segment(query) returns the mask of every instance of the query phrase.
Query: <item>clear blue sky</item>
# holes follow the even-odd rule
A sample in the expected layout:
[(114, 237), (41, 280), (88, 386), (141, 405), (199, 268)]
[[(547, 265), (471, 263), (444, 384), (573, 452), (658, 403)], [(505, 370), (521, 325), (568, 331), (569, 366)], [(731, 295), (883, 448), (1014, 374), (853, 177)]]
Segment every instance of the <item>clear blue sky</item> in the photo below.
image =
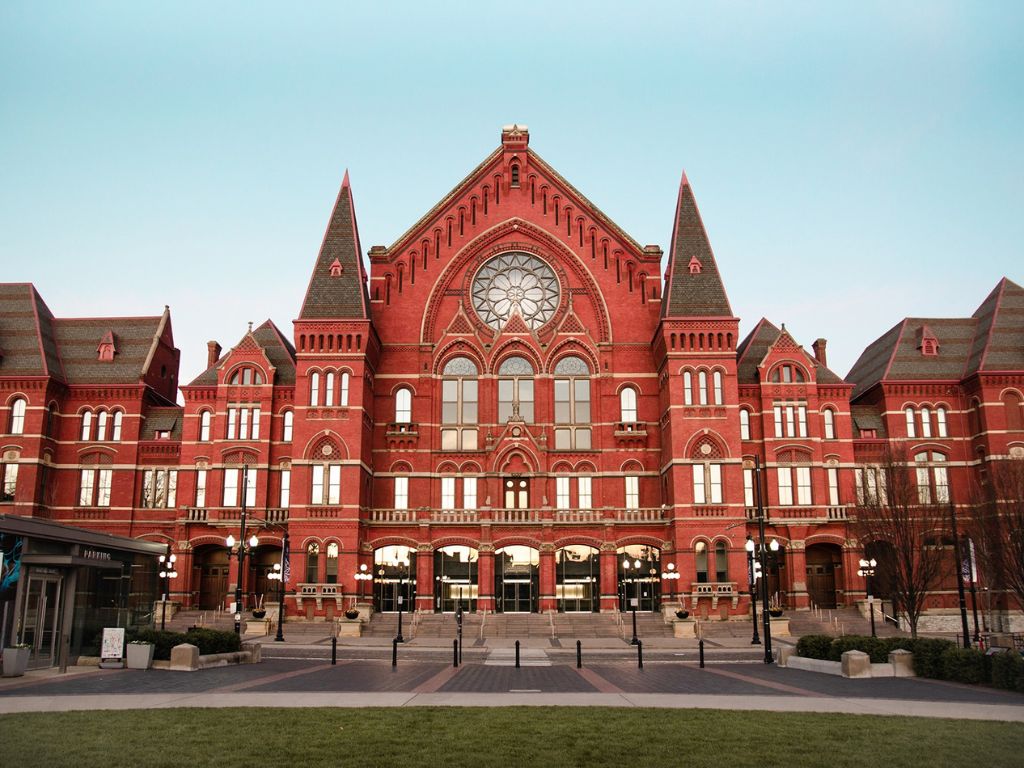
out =
[(5, 2), (0, 11), (0, 280), (34, 282), (56, 315), (157, 314), (169, 303), (186, 383), (204, 368), (206, 339), (233, 346), (251, 321), (274, 320), (289, 336), (344, 169), (350, 169), (364, 250), (394, 240), (498, 144), (501, 124), (528, 123), (532, 146), (638, 241), (668, 248), (680, 172), (690, 177), (743, 334), (762, 316), (786, 325), (807, 349), (817, 336), (828, 337), (831, 368), (844, 375), (865, 346), (904, 316), (968, 316), (1003, 275), (1024, 282), (1024, 3), (621, 3), (74, 3)]

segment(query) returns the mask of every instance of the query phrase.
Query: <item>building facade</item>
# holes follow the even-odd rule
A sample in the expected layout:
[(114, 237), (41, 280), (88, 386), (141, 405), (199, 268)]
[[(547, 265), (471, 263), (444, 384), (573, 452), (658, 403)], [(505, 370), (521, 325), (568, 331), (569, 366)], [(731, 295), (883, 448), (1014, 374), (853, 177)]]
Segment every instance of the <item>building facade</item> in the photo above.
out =
[[(823, 338), (806, 349), (785, 330), (763, 319), (742, 339), (689, 183), (682, 177), (665, 274), (660, 247), (636, 243), (530, 148), (525, 127), (504, 128), (500, 146), (390, 247), (372, 246), (366, 274), (348, 176), (344, 179), (291, 334), (266, 320), (227, 351), (210, 341), (207, 370), (180, 386), (169, 312), (149, 318), (56, 319), (30, 284), (0, 286), (0, 412), (4, 487), (0, 510), (165, 544), (179, 557), (172, 599), (208, 610), (228, 605), (239, 573), (224, 541), (245, 520), (259, 535), (242, 577), (246, 603), (275, 596), (274, 568), (288, 540), (287, 611), (297, 616), (330, 618), (355, 602), (423, 611), (617, 611), (637, 600), (644, 610), (683, 605), (701, 616), (726, 618), (749, 612), (746, 539), (755, 534), (759, 488), (769, 536), (782, 544), (767, 574), (773, 601), (794, 608), (850, 604), (866, 593), (856, 565), (864, 550), (851, 533), (848, 514), (857, 501), (859, 467), (876, 461), (884, 446), (904, 446), (925, 469), (933, 490), (969, 506), (971, 485), (989, 462), (1024, 455), (1024, 289), (1004, 278), (971, 319), (905, 319), (866, 350), (845, 380), (828, 368)], [(939, 590), (933, 607), (956, 605), (951, 591)]]

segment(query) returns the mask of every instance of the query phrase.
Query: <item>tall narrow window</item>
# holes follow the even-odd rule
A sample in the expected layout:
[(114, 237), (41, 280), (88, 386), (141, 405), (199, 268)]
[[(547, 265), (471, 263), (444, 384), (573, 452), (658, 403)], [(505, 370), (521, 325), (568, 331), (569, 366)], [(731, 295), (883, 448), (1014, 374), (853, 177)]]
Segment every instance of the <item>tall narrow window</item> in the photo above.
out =
[(92, 429), (93, 413), (90, 411), (85, 411), (82, 415), (81, 431), (80, 438), (83, 441), (87, 441), (91, 439)]
[(722, 466), (718, 464), (693, 464), (694, 504), (721, 504), (723, 499), (722, 490)]
[(775, 405), (773, 409), (774, 419), (774, 431), (775, 437), (784, 437), (783, 424), (783, 410), (781, 405)]
[(245, 440), (249, 439), (249, 423), (250, 413), (248, 407), (239, 409), (239, 429), (238, 436), (240, 440)]
[(113, 412), (112, 434), (111, 439), (114, 441), (120, 441), (121, 439), (123, 415), (123, 411), (117, 410)]
[(324, 503), (324, 493), (325, 467), (322, 465), (313, 465), (311, 475), (311, 503), (317, 505)]
[(286, 509), (290, 503), (290, 469), (283, 469), (280, 473), (280, 490), (279, 503), (280, 507)]
[(477, 450), (478, 392), (477, 367), (469, 358), (458, 357), (449, 361), (444, 367), (442, 385), (442, 415), (441, 444), (442, 450)]
[(196, 470), (196, 485), (195, 506), (201, 508), (206, 507), (207, 476), (208, 469), (201, 468)]
[(332, 464), (328, 466), (327, 478), (328, 482), (327, 495), (327, 504), (340, 504), (341, 478), (341, 465), (336, 464)]
[(252, 416), (251, 439), (258, 440), (260, 436), (261, 408), (254, 408), (252, 411)]
[(293, 411), (287, 409), (283, 414), (283, 423), (282, 440), (285, 442), (291, 442), (293, 438), (293, 424), (294, 418)]
[(15, 500), (19, 464), (11, 462), (3, 465), (2, 486), (0, 489), (0, 501), (9, 502)]
[(579, 477), (577, 480), (578, 504), (578, 508), (582, 510), (588, 510), (592, 508), (592, 478), (588, 476), (586, 477)]
[(340, 379), (340, 406), (348, 406), (349, 402), (350, 376), (349, 372), (342, 372)]
[(534, 420), (534, 370), (529, 361), (522, 357), (510, 357), (503, 361), (498, 370), (498, 420), (501, 425), (518, 415), (518, 419), (531, 424)]
[(948, 437), (947, 420), (947, 410), (943, 407), (938, 407), (936, 410), (937, 432), (938, 437), (943, 438)]
[(631, 387), (624, 387), (620, 393), (620, 418), (622, 422), (629, 424), (637, 422), (637, 397), (636, 390)]
[(335, 376), (334, 372), (328, 372), (325, 377), (325, 386), (324, 405), (329, 407), (335, 404), (334, 396)]
[(325, 583), (334, 584), (338, 582), (338, 573), (339, 547), (336, 542), (332, 542), (327, 545), (326, 554)]
[[(27, 401), (22, 398), (16, 398), (11, 405), (11, 412), (9, 429), (9, 433), (15, 435), (19, 435), (24, 433), (24, 428), (27, 405)], [(83, 417), (83, 432), (87, 432), (84, 425), (84, 414)], [(81, 439), (88, 440), (87, 435)]]
[(463, 509), (470, 510), (475, 510), (477, 506), (477, 477), (463, 477)]
[(689, 370), (683, 373), (684, 405), (693, 405), (692, 373)]
[(407, 424), (411, 422), (411, 391), (406, 388), (401, 388), (396, 391), (395, 398), (395, 422), (401, 424)]
[(717, 541), (715, 547), (715, 557), (716, 581), (722, 583), (728, 581), (728, 563), (727, 548), (724, 541)]
[(742, 440), (751, 440), (750, 423), (750, 412), (744, 408), (739, 410), (740, 430), (740, 436)]
[(228, 417), (226, 433), (226, 439), (231, 440), (236, 439), (237, 432), (238, 408), (229, 408), (227, 412)]
[(787, 405), (785, 408), (786, 435), (792, 437), (796, 435), (795, 424), (795, 408), (791, 405)]
[(807, 437), (807, 407), (802, 405), (797, 408), (798, 418), (798, 431), (797, 433), (799, 437)]
[(713, 387), (714, 403), (717, 405), (722, 405), (724, 401), (723, 388), (723, 379), (720, 371), (714, 371), (713, 376)]
[(695, 544), (695, 565), (696, 579), (698, 583), (708, 583), (708, 554), (707, 543), (700, 541)]
[(908, 406), (905, 410), (905, 416), (907, 436), (912, 438), (916, 437), (915, 422), (915, 416), (914, 409)]
[(708, 389), (707, 372), (702, 370), (698, 374), (699, 402), (700, 405), (708, 405)]
[(921, 436), (924, 438), (931, 438), (932, 435), (930, 409), (927, 407), (922, 407), (920, 412), (921, 418)]
[(441, 478), (441, 509), (448, 511), (456, 509), (455, 492), (455, 476), (445, 476)]
[[(108, 468), (100, 468), (97, 473), (97, 486), (96, 505), (102, 507), (109, 507), (111, 498), (112, 476), (112, 470)], [(167, 506), (172, 506), (175, 502), (172, 500)], [(169, 492), (173, 494), (173, 490)]]
[(556, 476), (556, 509), (561, 510), (569, 510), (571, 505), (570, 498), (570, 478), (566, 476)]
[(79, 506), (93, 506), (93, 498), (95, 478), (95, 472), (94, 468), (83, 468), (80, 473), (80, 487)]
[(947, 469), (944, 465), (946, 457), (940, 453), (924, 451), (915, 455), (917, 484), (919, 502), (923, 504), (936, 503), (943, 504), (949, 502), (948, 476)]
[(555, 409), (555, 450), (589, 450), (591, 446), (590, 407), (590, 369), (584, 361), (577, 357), (568, 357), (560, 359), (555, 367), (554, 391)]
[(96, 439), (99, 441), (105, 441), (107, 438), (108, 414), (106, 410), (100, 410), (97, 415), (97, 434)]
[(793, 494), (791, 468), (787, 466), (783, 467), (777, 467), (777, 471), (779, 498), (780, 505), (789, 506), (793, 504)]
[(238, 500), (238, 492), (239, 470), (236, 468), (225, 468), (224, 473), (222, 504), (226, 507), (232, 507), (237, 506)]
[(394, 508), (397, 510), (408, 510), (408, 482), (409, 478), (404, 476), (394, 477)]
[(319, 581), (319, 558), (320, 548), (319, 544), (315, 542), (311, 542), (307, 547), (306, 554), (306, 583), (315, 583)]
[(826, 469), (829, 494), (829, 502), (830, 506), (836, 506), (840, 504), (839, 496), (838, 469), (835, 467), (829, 467)]
[(204, 410), (200, 416), (200, 428), (199, 441), (206, 442), (210, 440), (211, 420), (211, 412)]
[(319, 406), (320, 386), (320, 374), (317, 372), (313, 372), (310, 377), (310, 406)]
[(825, 440), (834, 440), (836, 436), (835, 427), (835, 414), (833, 410), (827, 407), (823, 412), (823, 435)]
[(254, 507), (256, 504), (257, 478), (258, 471), (254, 468), (250, 468), (246, 474), (245, 501), (247, 507)]
[(638, 510), (640, 505), (639, 492), (639, 478), (636, 476), (625, 476), (625, 503), (626, 509), (633, 510)]
[(811, 470), (809, 466), (800, 466), (796, 468), (797, 490), (797, 503), (800, 505), (812, 505)]
[(743, 468), (744, 495), (744, 504), (746, 508), (752, 508), (755, 506), (754, 483), (754, 471), (750, 468)]

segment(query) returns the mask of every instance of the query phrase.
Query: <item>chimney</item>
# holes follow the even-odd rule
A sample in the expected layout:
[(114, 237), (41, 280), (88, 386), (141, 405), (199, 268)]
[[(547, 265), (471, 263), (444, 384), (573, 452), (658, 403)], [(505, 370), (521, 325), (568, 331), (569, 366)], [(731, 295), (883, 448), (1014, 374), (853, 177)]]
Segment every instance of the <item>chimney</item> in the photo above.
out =
[(827, 367), (827, 363), (826, 350), (827, 340), (823, 338), (819, 338), (813, 343), (812, 347), (815, 359), (823, 366)]
[(211, 368), (215, 365), (221, 354), (222, 348), (215, 340), (208, 341), (208, 353), (207, 368)]

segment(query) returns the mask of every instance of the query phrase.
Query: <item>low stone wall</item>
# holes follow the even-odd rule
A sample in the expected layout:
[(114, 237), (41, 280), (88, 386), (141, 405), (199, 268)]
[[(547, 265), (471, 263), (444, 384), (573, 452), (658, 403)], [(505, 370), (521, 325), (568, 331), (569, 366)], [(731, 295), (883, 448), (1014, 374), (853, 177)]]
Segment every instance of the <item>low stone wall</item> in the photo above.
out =
[(842, 661), (821, 660), (797, 656), (793, 647), (781, 647), (778, 653), (778, 666), (787, 668), (798, 669), (849, 678), (895, 677), (912, 677), (916, 676), (913, 670), (913, 654), (903, 650), (897, 650), (890, 653), (888, 663), (871, 663), (869, 655), (859, 651), (848, 651), (842, 654)]
[(240, 664), (261, 663), (262, 647), (260, 643), (243, 643), (243, 650), (238, 652), (201, 655), (197, 646), (185, 643), (172, 648), (169, 669), (173, 671), (196, 671), (200, 669)]

